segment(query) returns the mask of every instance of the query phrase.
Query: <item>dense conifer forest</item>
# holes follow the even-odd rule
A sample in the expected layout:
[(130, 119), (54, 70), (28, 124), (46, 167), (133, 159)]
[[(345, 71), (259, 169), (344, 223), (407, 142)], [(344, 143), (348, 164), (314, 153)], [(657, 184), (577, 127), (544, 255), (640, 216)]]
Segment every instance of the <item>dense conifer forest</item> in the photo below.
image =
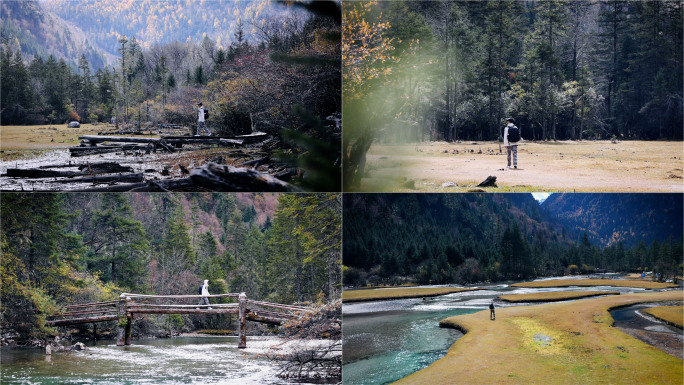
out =
[[(105, 194), (22, 194), (9, 193), (1, 195), (2, 229), (0, 240), (2, 244), (2, 305), (0, 313), (4, 330), (13, 330), (25, 336), (50, 332), (44, 323), (46, 316), (55, 313), (65, 305), (117, 299), (122, 292), (166, 295), (195, 294), (203, 279), (209, 279), (210, 293), (247, 292), (250, 298), (283, 303), (327, 303), (340, 298), (341, 198), (340, 194), (218, 194), (198, 193), (176, 194), (109, 193)], [(192, 320), (186, 316), (160, 316), (156, 322), (161, 326), (171, 324), (192, 325)]]
[(683, 111), (682, 48), (683, 44), (682, 5), (681, 1), (532, 1), (385, 1), (345, 2), (343, 13), (343, 58), (345, 134), (344, 138), (346, 183), (354, 184), (363, 172), (363, 156), (374, 140), (395, 143), (435, 140), (496, 140), (501, 136), (505, 118), (513, 116), (525, 140), (640, 139), (682, 139)]
[(526, 279), (537, 277), (575, 273), (656, 271), (669, 278), (682, 269), (682, 203), (680, 194), (555, 194), (540, 205), (528, 194), (344, 194), (344, 284), (349, 285), (414, 282), (425, 284), (465, 283)]

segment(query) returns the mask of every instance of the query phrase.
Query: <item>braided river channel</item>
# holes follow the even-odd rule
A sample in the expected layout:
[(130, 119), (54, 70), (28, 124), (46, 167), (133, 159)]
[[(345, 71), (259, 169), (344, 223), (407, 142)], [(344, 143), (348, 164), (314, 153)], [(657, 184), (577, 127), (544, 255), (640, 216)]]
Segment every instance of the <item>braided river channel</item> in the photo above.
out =
[(436, 297), (352, 303), (343, 305), (343, 384), (348, 385), (379, 385), (388, 384), (407, 376), (428, 366), (445, 355), (447, 351), (463, 334), (457, 330), (439, 327), (440, 320), (453, 316), (487, 310), (489, 305), (493, 300), (496, 307), (535, 305), (528, 303), (508, 303), (495, 299), (498, 295), (511, 294), (522, 294), (555, 291), (584, 291), (605, 290), (618, 291), (622, 294), (646, 292), (642, 289), (603, 286), (560, 288), (518, 288), (503, 284), (497, 285), (479, 285), (483, 290), (455, 293)]

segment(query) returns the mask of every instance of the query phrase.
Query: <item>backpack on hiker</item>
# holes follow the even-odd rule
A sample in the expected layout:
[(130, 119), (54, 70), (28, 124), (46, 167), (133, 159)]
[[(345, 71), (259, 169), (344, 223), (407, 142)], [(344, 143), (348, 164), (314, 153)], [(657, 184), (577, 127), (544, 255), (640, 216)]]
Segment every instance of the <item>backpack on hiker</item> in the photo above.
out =
[(508, 128), (508, 142), (514, 143), (520, 141), (521, 137), (519, 128), (514, 125)]
[(209, 117), (209, 113), (208, 108), (205, 107), (204, 110), (204, 118), (206, 121)]

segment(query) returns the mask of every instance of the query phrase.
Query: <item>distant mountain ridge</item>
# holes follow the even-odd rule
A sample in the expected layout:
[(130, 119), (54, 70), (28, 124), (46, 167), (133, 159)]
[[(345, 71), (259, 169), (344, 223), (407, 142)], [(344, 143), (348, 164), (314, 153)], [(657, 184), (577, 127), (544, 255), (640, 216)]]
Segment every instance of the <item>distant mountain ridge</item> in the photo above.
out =
[(409, 266), (412, 271), (431, 258), (439, 259), (442, 254), (452, 267), (458, 266), (468, 258), (479, 258), (481, 266), (492, 265), (491, 258), (499, 253), (501, 242), (505, 232), (517, 225), (521, 234), (538, 255), (546, 255), (554, 261), (565, 248), (580, 246), (584, 232), (592, 245), (604, 247), (622, 242), (624, 247), (631, 247), (643, 240), (648, 245), (656, 238), (662, 242), (672, 235), (676, 242), (682, 235), (682, 194), (553, 194), (540, 206), (530, 194), (513, 193), (503, 194), (398, 194), (344, 194), (344, 265), (370, 270), (375, 266)]
[[(34, 0), (1, 1), (0, 47), (15, 52), (20, 49), (25, 60), (29, 60), (34, 56), (46, 57), (51, 54), (77, 68), (81, 55), (85, 55), (93, 71), (117, 63), (120, 36), (135, 37), (141, 47), (148, 48), (154, 45), (175, 42), (200, 44), (205, 37), (214, 40), (219, 47), (227, 47), (236, 40), (236, 32), (242, 27), (242, 40), (251, 41), (257, 40), (257, 34), (268, 30), (272, 25), (263, 20), (267, 18), (278, 23), (302, 23), (307, 17), (280, 5), (273, 5), (269, 0), (242, 1), (238, 0), (177, 0), (173, 1), (127, 0)], [(278, 18), (286, 15), (298, 15), (288, 20)]]
[(684, 200), (681, 194), (604, 194), (570, 193), (568, 194), (553, 194), (545, 201), (540, 206), (544, 215), (558, 223), (577, 236), (585, 231), (592, 242), (604, 246), (621, 242), (626, 246), (633, 246), (642, 239), (649, 243), (655, 239), (662, 241), (671, 235), (676, 238), (681, 237), (684, 231), (682, 217)]
[(27, 61), (36, 56), (46, 58), (51, 55), (58, 59), (63, 59), (72, 66), (77, 67), (79, 58), (84, 55), (93, 69), (101, 68), (114, 62), (115, 58), (93, 44), (79, 27), (64, 20), (43, 8), (42, 3), (24, 0), (0, 2), (0, 47), (4, 50), (9, 50), (13, 52), (20, 50), (25, 61)]

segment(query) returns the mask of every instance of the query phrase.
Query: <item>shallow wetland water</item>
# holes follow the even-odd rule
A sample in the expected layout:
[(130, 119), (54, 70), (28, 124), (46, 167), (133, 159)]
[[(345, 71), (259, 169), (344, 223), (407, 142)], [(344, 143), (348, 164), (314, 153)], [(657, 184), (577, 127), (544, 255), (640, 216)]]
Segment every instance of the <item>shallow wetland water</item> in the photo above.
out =
[(515, 306), (535, 305), (530, 303), (509, 303), (493, 299), (497, 296), (507, 294), (523, 294), (556, 291), (582, 291), (605, 290), (618, 291), (622, 294), (642, 292), (647, 290), (604, 286), (560, 288), (515, 288), (505, 284), (480, 286), (483, 290), (455, 293), (437, 297), (343, 304), (343, 384), (348, 385), (370, 384), (374, 385), (389, 384), (424, 368), (445, 355), (448, 349), (463, 335), (460, 331), (439, 327), (439, 321), (452, 316), (472, 313), (488, 309), (489, 305), (493, 300), (497, 308)]

